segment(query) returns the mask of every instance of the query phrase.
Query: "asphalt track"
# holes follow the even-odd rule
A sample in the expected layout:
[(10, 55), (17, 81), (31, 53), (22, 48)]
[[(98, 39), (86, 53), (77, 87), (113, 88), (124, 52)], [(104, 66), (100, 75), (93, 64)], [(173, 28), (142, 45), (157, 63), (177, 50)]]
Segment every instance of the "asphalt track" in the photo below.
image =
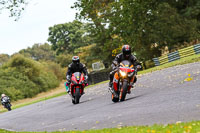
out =
[[(67, 95), (55, 98), (45, 101), (0, 114), (0, 128), (3, 129), (18, 131), (54, 131), (77, 130), (82, 130), (97, 129), (117, 127), (123, 126), (140, 125), (164, 124), (175, 123), (178, 121), (185, 122), (195, 120), (200, 120), (200, 63), (191, 63), (193, 64), (188, 64), (165, 69), (140, 76), (135, 88), (129, 96), (128, 94), (125, 102), (113, 103), (111, 100), (111, 94), (108, 92), (107, 87), (108, 83), (97, 85), (86, 90), (86, 94), (82, 96), (80, 104), (73, 105), (69, 96)], [(183, 81), (188, 78), (188, 74), (191, 74), (189, 81)]]

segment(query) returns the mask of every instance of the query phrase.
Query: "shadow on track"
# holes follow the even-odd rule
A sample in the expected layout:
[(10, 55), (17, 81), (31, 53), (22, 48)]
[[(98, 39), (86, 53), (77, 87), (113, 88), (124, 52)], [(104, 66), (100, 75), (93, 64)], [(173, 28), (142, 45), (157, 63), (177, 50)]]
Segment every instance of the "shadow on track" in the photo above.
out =
[(146, 94), (141, 94), (143, 95), (140, 95), (132, 97), (125, 99), (125, 101), (131, 100), (137, 98), (144, 96)]
[(80, 104), (94, 100), (92, 99), (87, 99), (89, 100), (81, 101), (78, 103)]

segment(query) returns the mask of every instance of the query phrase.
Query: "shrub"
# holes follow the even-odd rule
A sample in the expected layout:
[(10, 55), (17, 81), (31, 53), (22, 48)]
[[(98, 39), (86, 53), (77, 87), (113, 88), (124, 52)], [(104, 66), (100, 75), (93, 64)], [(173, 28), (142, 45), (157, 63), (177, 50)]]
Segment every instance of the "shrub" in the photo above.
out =
[(31, 59), (25, 57), (21, 55), (16, 55), (9, 60), (8, 63), (3, 65), (0, 69), (0, 93), (5, 93), (9, 96), (14, 100), (16, 100), (24, 98), (32, 97), (41, 92), (54, 88), (58, 86), (60, 82), (55, 74), (56, 65), (54, 64), (55, 69), (46, 68), (46, 66), (52, 66), (47, 64), (45, 65)]

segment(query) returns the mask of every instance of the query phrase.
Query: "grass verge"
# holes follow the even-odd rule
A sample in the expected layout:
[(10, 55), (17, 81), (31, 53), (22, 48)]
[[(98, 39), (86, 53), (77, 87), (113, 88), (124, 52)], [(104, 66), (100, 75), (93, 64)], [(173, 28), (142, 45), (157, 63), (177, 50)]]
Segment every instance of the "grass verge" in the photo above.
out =
[[(192, 121), (194, 122), (189, 122), (185, 123), (177, 122), (175, 124), (161, 125), (155, 125), (157, 124), (150, 126), (139, 126), (121, 127), (107, 129), (95, 130), (75, 131), (62, 131), (62, 133), (200, 133), (200, 121)], [(2, 130), (0, 128), (0, 132), (3, 133), (27, 133), (29, 132), (17, 132)], [(57, 131), (55, 132), (50, 132), (53, 133), (61, 133), (61, 131)], [(36, 132), (39, 133), (48, 133), (46, 132)], [(29, 133), (34, 133), (35, 132), (31, 132)]]

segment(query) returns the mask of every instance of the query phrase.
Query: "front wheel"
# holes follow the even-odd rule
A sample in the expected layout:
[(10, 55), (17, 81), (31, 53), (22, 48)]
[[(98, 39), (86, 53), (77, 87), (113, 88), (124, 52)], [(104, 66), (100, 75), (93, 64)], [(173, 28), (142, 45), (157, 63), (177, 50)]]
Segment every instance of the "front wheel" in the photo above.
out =
[(80, 88), (76, 88), (75, 95), (74, 103), (77, 104), (79, 103), (80, 97), (81, 96), (80, 92)]
[(11, 108), (11, 106), (8, 102), (6, 105), (7, 110), (9, 111), (13, 110)]
[(121, 87), (120, 94), (120, 101), (124, 101), (127, 93), (128, 87), (128, 82), (123, 82), (122, 89)]

